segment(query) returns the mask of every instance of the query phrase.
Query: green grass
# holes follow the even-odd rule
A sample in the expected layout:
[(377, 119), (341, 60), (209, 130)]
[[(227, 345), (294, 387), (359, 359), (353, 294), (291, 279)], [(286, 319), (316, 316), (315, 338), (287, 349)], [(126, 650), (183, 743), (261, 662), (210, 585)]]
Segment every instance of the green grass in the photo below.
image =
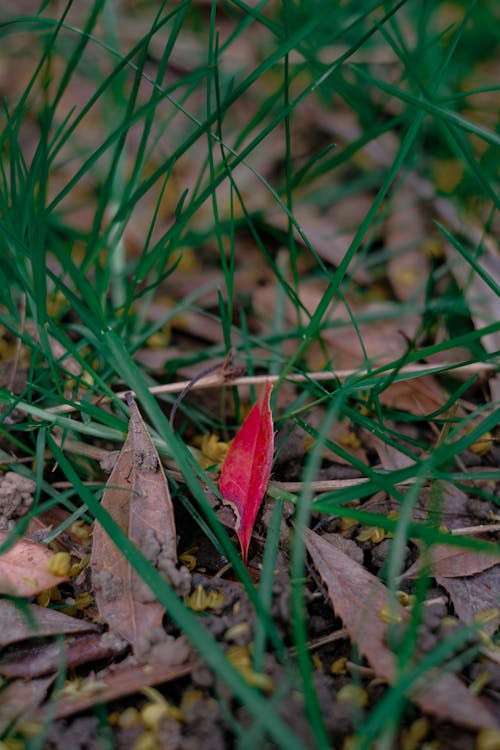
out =
[[(302, 748), (301, 740), (279, 715), (281, 695), (271, 701), (249, 687), (202, 625), (99, 505), (100, 491), (85, 486), (87, 468), (53, 438), (56, 427), (67, 437), (120, 446), (126, 429), (126, 409), (114, 393), (127, 387), (134, 390), (162, 455), (174, 462), (185, 477), (177, 492), (231, 563), (257, 614), (253, 664), (260, 670), (269, 648), (284, 665), (286, 685), (300, 689), (316, 747), (330, 748), (308, 648), (304, 531), (314, 519), (335, 515), (382, 527), (395, 535), (386, 583), (396, 591), (408, 538), (480, 549), (486, 544), (468, 537), (451, 537), (429, 524), (412, 522), (411, 512), (423, 482), (464, 485), (476, 476), (457, 465), (455, 457), (498, 424), (498, 403), (476, 403), (471, 413), (453, 417), (453, 409), (477, 382), (475, 374), (463, 385), (452, 376), (458, 364), (498, 365), (497, 352), (485, 344), (487, 334), (498, 339), (499, 321), (480, 308), (483, 300), (453, 279), (453, 263), (467, 265), (470, 288), (479, 279), (498, 298), (498, 283), (483, 260), (498, 221), (498, 145), (492, 100), (499, 93), (488, 77), (489, 46), (484, 43), (494, 24), (494, 3), (467, 2), (445, 3), (414, 0), (334, 3), (318, 2), (175, 4), (145, 2), (124, 11), (114, 0), (80, 4), (70, 1), (58, 15), (49, 3), (21, 16), (8, 1), (0, 35), (15, 82), (4, 81), (0, 131), (1, 324), (6, 341), (20, 340), (28, 378), (20, 391), (3, 384), (1, 434), (10, 468), (37, 479), (36, 515), (52, 503), (101, 522), (223, 683), (248, 710), (254, 726), (245, 729), (232, 719), (237, 747), (269, 741), (282, 748)], [(306, 377), (284, 414), (275, 408), (277, 429), (291, 422), (311, 435), (315, 445), (306, 459), (301, 493), (270, 488), (276, 504), (264, 551), (260, 587), (255, 586), (206, 498), (206, 485), (217, 491), (209, 474), (200, 468), (184, 437), (189, 421), (200, 432), (232, 432), (235, 422), (193, 398), (182, 403), (173, 434), (166, 413), (175, 395), (151, 396), (150, 387), (181, 377), (182, 368), (222, 359), (232, 346), (249, 374), (272, 373), (282, 385), (291, 374), (310, 373), (313, 344), (319, 343), (326, 371), (339, 369), (328, 335), (348, 328), (365, 354), (349, 376), (322, 383)], [(382, 230), (398, 191), (416, 179), (434, 187), (427, 206), (427, 231), (435, 243), (448, 243), (448, 255), (436, 257), (411, 298), (378, 309), (368, 306), (372, 286), (356, 280), (356, 269), (368, 269), (383, 288), (383, 302), (391, 294), (385, 270), (392, 257), (412, 248), (385, 249)], [(452, 660), (464, 645), (459, 635), (450, 648), (439, 647), (418, 670), (401, 663), (400, 675), (358, 729), (359, 747), (386, 746), (405, 716), (404, 692), (424, 671)], [(426, 375), (405, 369), (448, 353), (455, 364), (435, 366), (448, 372), (446, 399), (434, 413), (418, 415), (386, 406), (383, 396), (391, 384)], [(367, 198), (343, 257), (335, 265), (325, 259), (297, 216), (307, 205), (321, 214), (348, 197)], [(296, 504), (291, 555), (291, 629), (295, 661), (269, 613), (283, 499)], [(334, 421), (344, 417), (415, 459), (411, 468), (387, 471), (367, 466), (328, 436)], [(362, 325), (400, 319), (418, 313), (421, 323), (404, 353), (383, 364), (369, 358)], [(325, 447), (362, 471), (367, 483), (316, 496), (313, 488)], [(254, 290), (239, 281), (250, 246), (262, 278), (274, 286), (274, 312), (264, 325), (252, 303)], [(159, 375), (142, 364), (140, 353), (154, 334), (171, 326), (176, 352)], [(182, 267), (190, 258), (218, 277), (173, 298), (161, 314), (151, 316), (151, 307), (184, 280)], [(402, 505), (399, 520), (380, 518), (348, 504), (383, 490)], [(178, 320), (189, 313), (220, 327), (218, 339), (175, 334)], [(448, 160), (462, 175), (451, 190), (434, 183), (436, 164)], [(301, 297), (302, 278), (321, 280), (325, 293), (310, 310)], [(368, 161), (364, 149), (389, 137), (392, 144), (385, 159)], [(444, 200), (466, 219), (460, 228), (446, 221), (437, 204)], [(52, 460), (74, 489), (62, 492), (50, 485)], [(402, 439), (393, 422), (424, 428), (418, 438)], [(333, 119), (331, 131), (307, 111), (312, 106)], [(324, 411), (320, 428), (307, 421), (314, 406)], [(348, 318), (331, 314), (331, 304), (346, 303)], [(66, 415), (57, 408), (77, 401), (76, 414)], [(354, 123), (352, 136), (345, 136), (344, 115)], [(11, 426), (8, 418), (16, 408), (22, 419)], [(499, 480), (499, 471), (491, 466), (487, 477)], [(492, 492), (482, 489), (484, 498), (499, 503)], [(238, 422), (240, 402), (236, 388), (234, 402)], [(36, 457), (35, 471), (23, 460)]]

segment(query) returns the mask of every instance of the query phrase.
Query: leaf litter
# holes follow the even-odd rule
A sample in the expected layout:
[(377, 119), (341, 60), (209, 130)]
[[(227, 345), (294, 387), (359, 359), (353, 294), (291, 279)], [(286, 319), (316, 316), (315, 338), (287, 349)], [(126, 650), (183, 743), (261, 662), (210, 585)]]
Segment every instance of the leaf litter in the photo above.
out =
[[(121, 528), (151, 562), (183, 596), (190, 589), (190, 575), (186, 568), (177, 566), (177, 541), (174, 514), (167, 481), (157, 451), (145, 426), (135, 401), (131, 395), (126, 399), (130, 410), (130, 419), (128, 435), (109, 478), (103, 496), (102, 505)], [(138, 575), (117, 545), (112, 541), (106, 531), (96, 522), (92, 543), (91, 569), (96, 603), (100, 616), (114, 632), (126, 639), (135, 649), (144, 650), (152, 633), (161, 631), (164, 610), (145, 583)]]
[[(213, 696), (222, 692), (207, 668), (198, 668), (177, 630), (96, 523), (92, 567), (96, 601), (88, 601), (91, 579), (86, 568), (41, 592), (45, 607), (29, 603), (39, 628), (34, 634), (21, 615), (17, 635), (11, 607), (5, 617), (10, 627), (2, 658), (8, 683), (1, 696), (13, 720), (22, 702), (38, 705), (50, 691), (59, 662), (61, 633), (73, 678), (53, 703), (61, 715), (84, 714), (55, 724), (48, 748), (78, 747), (94, 741), (99, 727), (88, 709), (97, 702), (108, 703), (114, 733), (124, 748), (133, 747), (147, 726), (125, 727), (131, 702), (147, 701), (141, 687), (157, 684), (179, 706), (192, 700), (195, 710), (183, 709), (183, 730), (166, 720), (171, 735), (148, 735), (149, 741), (171, 748), (227, 747), (228, 725)], [(320, 305), (327, 287), (323, 270), (334, 275), (401, 144), (398, 127), (364, 143), (365, 124), (335, 90), (329, 103), (307, 96), (291, 116), (292, 143), (300, 145), (299, 161), (334, 139), (337, 157), (345, 148), (353, 151), (336, 175), (320, 167), (294, 188), (294, 213), (302, 232), (292, 229), (252, 171), (241, 167), (233, 174), (253, 220), (252, 233), (236, 231), (231, 341), (253, 372), (266, 375), (301, 346), (303, 325)], [(300, 362), (308, 376), (319, 369), (362, 368), (401, 362), (412, 348), (453, 337), (446, 322), (447, 289), (453, 279), (464, 285), (467, 266), (435, 230), (435, 217), (479, 255), (482, 251), (489, 274), (497, 280), (497, 252), (487, 208), (476, 205), (478, 222), (469, 204), (436, 188), (418, 169), (419, 153), (384, 204), (361, 251), (349, 267), (341, 298), (335, 299)], [(314, 680), (329, 733), (339, 748), (350, 741), (360, 709), (349, 690), (357, 679), (374, 705), (394, 679), (394, 654), (387, 646), (388, 625), (370, 610), (364, 628), (356, 618), (376, 601), (387, 604), (388, 592), (381, 581), (393, 541), (382, 529), (339, 520), (334, 514), (313, 515), (321, 534), (307, 540), (317, 564), (309, 571), (306, 603), (310, 642), (327, 644), (314, 650)], [(221, 595), (226, 599), (220, 608), (198, 610), (200, 619), (225, 647), (250, 648), (256, 615), (240, 583), (227, 580), (226, 559), (176, 502), (180, 523), (174, 524), (169, 487), (134, 402), (130, 404), (132, 429), (106, 487), (103, 504), (132, 540), (173, 585), (203, 603)], [(226, 282), (214, 233), (211, 197), (191, 217), (178, 269), (164, 280), (156, 300), (141, 313), (161, 337), (148, 339), (135, 355), (135, 361), (161, 384), (183, 377), (192, 378), (228, 348), (219, 317)], [(413, 706), (398, 744), (418, 721), (432, 719), (421, 742), (457, 750), (474, 745), (474, 736), (459, 725), (492, 727), (489, 707), (498, 697), (494, 642), (486, 640), (479, 659), (451, 675), (431, 673), (413, 697), (423, 713)], [(322, 398), (336, 393), (333, 385), (319, 391), (310, 382), (310, 393), (283, 383), (276, 389), (278, 434), (273, 480), (259, 516), (254, 502), (247, 530), (255, 523), (248, 554), (249, 570), (258, 579), (267, 529), (272, 527), (276, 491), (301, 478), (322, 417)], [(431, 574), (426, 609), (436, 622), (423, 638), (435, 646), (446, 641), (446, 620), (481, 625), (481, 632), (493, 637), (498, 626), (498, 566), (488, 567), (481, 553), (454, 549)], [(350, 405), (389, 431), (419, 459), (433, 452), (441, 422), (429, 416), (442, 409), (463, 376), (458, 371), (449, 379), (434, 376), (387, 384), (373, 393), (356, 392)], [(413, 505), (412, 520), (432, 527), (460, 528), (487, 527), (498, 512), (498, 484), (479, 475), (498, 468), (500, 454), (493, 439), (484, 455), (456, 455), (456, 472), (469, 468), (464, 482), (427, 482)], [(123, 235), (129, 267), (144, 254), (144, 238), (151, 232), (152, 242), (164, 241), (164, 230), (176, 221), (179, 196), (198, 186), (199, 165), (207, 162), (201, 142), (195, 142), (173, 169), (155, 224), (157, 190), (136, 205)], [(187, 444), (207, 447), (212, 485), (217, 483), (219, 456), (211, 444), (226, 443), (236, 422), (229, 387), (192, 393), (175, 423)], [(408, 466), (407, 455), (368, 439), (369, 430), (339, 419), (329, 438), (345, 447), (349, 460), (325, 449), (316, 479), (328, 482), (363, 476), (362, 466), (391, 472)], [(275, 582), (269, 610), (287, 645), (292, 642), (289, 618), (289, 537), (293, 530), (294, 503), (290, 502), (280, 525)], [(86, 149), (93, 155), (103, 127), (95, 106), (78, 130), (77, 149), (69, 140), (51, 176), (51, 191), (71, 181)], [(32, 507), (35, 484), (5, 474), (0, 477), (0, 522), (9, 532)], [(60, 204), (71, 237), (95, 225), (94, 190), (81, 180)], [(237, 66), (257, 65), (267, 40), (258, 24), (220, 57), (220, 66), (233, 76)], [(278, 127), (248, 159), (270, 185), (282, 171), (284, 131)], [(270, 264), (285, 253), (292, 233), (296, 252), (296, 280), (288, 266), (283, 274), (305, 310), (302, 322), (287, 298), (282, 322), (275, 314), (282, 289)], [(497, 300), (474, 275), (464, 290), (472, 328), (496, 320)], [(170, 75), (177, 82), (207, 55), (199, 34), (191, 33), (174, 44)], [(154, 170), (184, 137), (186, 121), (174, 107), (167, 130), (157, 132), (147, 169)], [(25, 65), (7, 51), (2, 78), (7, 93), (26, 90), (36, 45), (22, 44)], [(363, 64), (378, 76), (382, 65), (394, 81), (403, 79), (394, 50), (376, 45), (360, 51)], [(252, 90), (224, 115), (225, 140), (261, 108), (261, 97)], [(117, 446), (95, 437), (74, 450), (92, 481), (103, 482), (93, 449), (108, 453)], [(291, 689), (282, 710), (305, 747), (313, 747), (301, 701)], [(356, 507), (396, 519), (401, 502), (382, 492), (354, 502)], [(47, 340), (58, 371), (81, 377), (81, 364), (53, 336)], [(234, 185), (227, 179), (214, 192), (221, 226), (235, 217)], [(139, 15), (121, 14), (121, 41), (131, 46), (146, 28), (147, 3)], [(67, 109), (88, 104), (89, 82), (79, 74), (70, 80), (62, 102)], [(495, 400), (495, 383), (482, 374), (466, 393), (476, 405)], [(89, 543), (68, 532), (55, 540), (79, 563), (85, 560)], [(425, 362), (468, 360), (472, 354), (466, 346), (431, 353)], [(404, 112), (402, 99), (377, 97), (377, 112), (385, 119)], [(22, 139), (34, 150), (38, 136), (36, 113), (28, 108)], [(308, 444), (301, 427), (289, 433), (280, 419), (284, 413), (292, 424), (297, 410), (313, 430)], [(284, 671), (268, 650), (264, 668), (276, 685), (284, 684)], [(154, 34), (147, 49), (152, 67), (162, 58), (165, 38)], [(192, 590), (177, 563), (177, 544), (194, 568)], [(67, 311), (55, 323), (75, 332), (82, 324), (74, 311)], [(26, 370), (10, 379), (7, 387), (21, 397), (27, 387)], [(250, 716), (224, 693), (222, 697), (244, 727), (250, 727)], [(407, 539), (403, 553), (409, 570), (420, 554), (415, 540)], [(187, 111), (205, 113), (205, 99), (197, 90), (188, 97)], [(228, 39), (235, 21), (221, 8), (216, 23)], [(427, 290), (432, 321), (423, 325), (423, 281), (432, 281)], [(19, 445), (1, 437), (9, 461), (18, 459)], [(43, 513), (39, 531), (66, 523)], [(489, 104), (474, 109), (474, 123), (491, 116)], [(39, 543), (31, 523), (20, 549)], [(487, 351), (496, 352), (497, 333), (481, 339)], [(66, 277), (62, 262), (50, 255), (55, 277)], [(78, 28), (83, 10), (74, 3), (69, 17)], [(369, 667), (354, 660), (354, 648), (365, 652)], [(491, 675), (479, 688), (475, 673), (480, 668)], [(23, 421), (25, 415), (15, 408), (6, 424)], [(453, 565), (454, 577), (439, 575), (439, 566)], [(176, 497), (192, 501), (182, 485), (175, 487)], [(322, 273), (304, 238), (304, 234), (323, 264)], [(20, 567), (13, 580), (22, 580), (29, 567)], [(413, 583), (408, 577), (400, 585), (411, 594)], [(216, 508), (218, 500), (207, 485), (207, 497)], [(408, 620), (408, 608), (398, 607), (398, 617)], [(279, 353), (270, 350), (272, 338), (279, 339)], [(237, 392), (247, 406), (247, 385)], [(70, 453), (72, 436), (60, 440)], [(159, 645), (166, 663), (156, 663)], [(172, 665), (183, 652), (186, 663)], [(464, 699), (464, 718), (456, 714)], [(349, 313), (360, 321), (356, 331)], [(101, 175), (89, 176), (99, 186)]]
[[(308, 530), (306, 537), (306, 546), (320, 575), (328, 590), (329, 597), (336, 614), (340, 616), (359, 652), (365, 656), (377, 675), (389, 681), (394, 680), (397, 669), (397, 660), (394, 652), (389, 646), (389, 632), (388, 623), (384, 616), (385, 612), (393, 622), (406, 623), (410, 617), (403, 607), (393, 600), (390, 592), (379, 579), (319, 535)], [(423, 686), (418, 684), (409, 692), (412, 699), (425, 710), (439, 717), (475, 729), (499, 727), (493, 713), (475, 696), (470, 693), (457, 676), (440, 671), (434, 671), (425, 677)]]

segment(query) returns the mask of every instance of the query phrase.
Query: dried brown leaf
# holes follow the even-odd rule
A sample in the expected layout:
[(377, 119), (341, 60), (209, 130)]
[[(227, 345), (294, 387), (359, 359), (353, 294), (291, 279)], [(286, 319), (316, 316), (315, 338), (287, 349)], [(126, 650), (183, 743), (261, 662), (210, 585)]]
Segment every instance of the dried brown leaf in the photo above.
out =
[(387, 443), (378, 436), (372, 433), (367, 430), (363, 430), (362, 437), (362, 442), (377, 452), (381, 465), (385, 470), (389, 471), (403, 469), (415, 464), (414, 460), (404, 453), (393, 446)]
[[(77, 692), (73, 695), (67, 695), (55, 700), (55, 718), (63, 718), (92, 707), (96, 702), (104, 703), (136, 693), (145, 686), (152, 686), (172, 681), (191, 673), (200, 663), (191, 662), (186, 664), (174, 665), (167, 665), (155, 663), (145, 665), (139, 664), (126, 664), (108, 668), (99, 673), (98, 677), (90, 677), (81, 684)], [(39, 718), (43, 718), (41, 711)]]
[(448, 545), (435, 545), (424, 555), (420, 556), (404, 574), (404, 578), (414, 578), (423, 570), (429, 575), (446, 578), (463, 577), (471, 576), (483, 571), (499, 563), (500, 559), (500, 554), (476, 551)]
[[(472, 318), (477, 329), (496, 323), (500, 315), (500, 299), (497, 293), (460, 257), (450, 243), (445, 242), (444, 247), (448, 260), (450, 268), (460, 287), (464, 292), (470, 308)], [(483, 249), (479, 261), (483, 271), (489, 275), (494, 283), (498, 284), (500, 279), (500, 257), (496, 249)], [(482, 343), (488, 352), (498, 352), (500, 348), (500, 333), (496, 331), (482, 338)]]
[[(177, 570), (176, 533), (173, 509), (167, 482), (158, 454), (144, 424), (135, 401), (131, 396), (127, 400), (130, 410), (129, 433), (108, 481), (101, 503), (120, 527), (154, 565), (176, 586), (186, 589), (189, 585), (187, 569)], [(143, 640), (152, 631), (161, 626), (164, 610), (144, 581), (134, 572), (130, 564), (100, 524), (96, 522), (93, 538), (91, 565), (96, 602), (100, 614), (112, 630), (134, 645)]]
[(0, 649), (10, 644), (34, 637), (44, 637), (59, 634), (66, 634), (97, 630), (97, 626), (91, 622), (77, 619), (60, 612), (33, 604), (27, 604), (22, 609), (11, 601), (3, 599), (0, 602)]
[[(83, 373), (82, 365), (76, 360), (74, 356), (69, 353), (62, 343), (53, 336), (48, 334), (48, 340), (54, 360), (66, 371), (75, 377), (80, 377)], [(24, 326), (28, 332), (36, 341), (40, 342), (40, 337), (38, 328), (34, 323), (27, 321)]]
[[(366, 356), (373, 363), (389, 362), (403, 355), (408, 347), (408, 339), (414, 336), (420, 324), (420, 316), (410, 312), (402, 316), (399, 308), (390, 303), (372, 303), (363, 306), (362, 311), (368, 322), (360, 322), (356, 329), (352, 323), (351, 314), (356, 317), (361, 308), (351, 301), (349, 310), (343, 302), (334, 301), (329, 308), (323, 320), (332, 324), (322, 331), (321, 337), (332, 356), (336, 370), (366, 365)], [(253, 307), (258, 312), (257, 323), (264, 331), (275, 307), (275, 287), (272, 283), (256, 288), (253, 295)], [(326, 289), (326, 283), (307, 280), (300, 283), (298, 295), (306, 310), (312, 315), (323, 299)], [(312, 341), (308, 360), (311, 370), (324, 366), (324, 353), (317, 342)], [(293, 326), (296, 322), (296, 310), (291, 301), (287, 300), (285, 304), (285, 313), (287, 321)], [(284, 348), (291, 353), (295, 352), (296, 344), (291, 339)]]
[(429, 375), (421, 378), (391, 384), (388, 388), (380, 393), (379, 397), (382, 404), (391, 408), (407, 412), (414, 415), (425, 416), (432, 413), (440, 408), (446, 403), (447, 395), (436, 379), (433, 376)]
[[(403, 607), (394, 602), (389, 591), (381, 581), (352, 559), (315, 533), (308, 531), (306, 535), (306, 546), (321, 577), (327, 587), (330, 599), (336, 614), (340, 617), (361, 654), (365, 656), (377, 674), (390, 682), (396, 675), (396, 657), (387, 644), (388, 627), (380, 615), (383, 607), (401, 622), (407, 621), (409, 616)], [(422, 709), (439, 717), (472, 728), (496, 728), (497, 724), (494, 717), (477, 697), (471, 694), (456, 675), (436, 671), (427, 674), (425, 684), (419, 684), (418, 691), (413, 690), (411, 697)]]
[[(355, 197), (359, 203), (357, 216), (347, 227), (343, 214), (343, 205), (336, 206), (335, 213), (323, 213), (311, 205), (297, 206), (294, 211), (294, 216), (301, 229), (301, 234), (294, 228), (295, 240), (305, 246), (304, 235), (320, 257), (332, 265), (340, 265), (354, 237), (359, 221), (359, 217), (365, 214), (370, 204), (366, 196), (358, 195)], [(369, 284), (372, 280), (372, 276), (365, 266), (358, 264), (351, 264), (349, 272), (359, 284)], [(283, 230), (287, 228), (288, 218), (284, 212), (268, 211), (265, 217), (269, 224)]]
[(114, 634), (107, 632), (79, 635), (72, 639), (67, 639), (65, 643), (55, 642), (17, 647), (9, 653), (0, 659), (0, 674), (10, 678), (17, 677), (32, 678), (55, 672), (59, 669), (62, 657), (67, 670), (87, 663), (119, 656), (128, 648), (127, 642)]
[(429, 276), (430, 268), (429, 259), (422, 250), (422, 244), (426, 237), (426, 227), (421, 206), (413, 192), (406, 187), (400, 190), (395, 191), (392, 203), (392, 209), (386, 223), (385, 244), (389, 257), (387, 265), (387, 273), (397, 298), (404, 301), (412, 299), (415, 303), (424, 301), (426, 280)]
[(49, 688), (55, 677), (53, 675), (39, 679), (27, 681), (23, 680), (16, 680), (12, 682), (3, 689), (1, 694), (0, 709), (0, 733), (4, 732), (12, 722), (21, 716), (25, 719), (31, 719), (31, 715), (42, 702)]
[(500, 566), (496, 565), (476, 575), (462, 578), (437, 577), (436, 582), (446, 590), (452, 602), (456, 614), (461, 621), (467, 624), (473, 624), (477, 617), (486, 612), (491, 614), (487, 619), (481, 618), (481, 629), (490, 635), (496, 631), (500, 624), (499, 596), (500, 592)]
[[(47, 566), (53, 554), (47, 547), (23, 537), (5, 552), (0, 555), (0, 593), (23, 597), (30, 597), (50, 588), (54, 587), (67, 580), (67, 576), (55, 576), (48, 572)], [(0, 546), (5, 542), (9, 535), (4, 531), (0, 531)]]

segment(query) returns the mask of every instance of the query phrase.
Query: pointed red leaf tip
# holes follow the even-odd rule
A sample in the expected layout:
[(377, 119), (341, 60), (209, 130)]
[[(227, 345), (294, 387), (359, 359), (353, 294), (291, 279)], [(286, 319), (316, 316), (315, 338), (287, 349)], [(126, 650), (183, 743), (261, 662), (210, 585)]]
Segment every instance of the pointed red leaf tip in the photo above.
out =
[(232, 507), (236, 516), (236, 530), (240, 543), (244, 562), (247, 562), (248, 550), (254, 524), (270, 477), (274, 448), (274, 434), (270, 399), (272, 384), (267, 382), (262, 399), (254, 405), (237, 433), (227, 454), (222, 467), (219, 482), (219, 488), (224, 502)]

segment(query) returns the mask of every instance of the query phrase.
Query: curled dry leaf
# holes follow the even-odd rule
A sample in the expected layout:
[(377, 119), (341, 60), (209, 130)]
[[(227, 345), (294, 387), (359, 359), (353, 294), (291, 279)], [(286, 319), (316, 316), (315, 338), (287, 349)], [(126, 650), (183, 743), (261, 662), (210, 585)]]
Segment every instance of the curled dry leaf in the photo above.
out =
[[(157, 452), (144, 424), (132, 395), (127, 400), (130, 410), (129, 433), (107, 483), (101, 503), (129, 538), (180, 593), (186, 593), (190, 585), (190, 576), (185, 568), (177, 569), (176, 536), (174, 514), (167, 481)], [(135, 573), (131, 565), (100, 524), (96, 521), (93, 539), (91, 565), (96, 603), (101, 616), (111, 628), (134, 646), (152, 631), (161, 626), (164, 610), (142, 578)]]
[(241, 547), (243, 559), (247, 562), (248, 550), (254, 523), (269, 481), (274, 449), (274, 439), (272, 415), (270, 405), (271, 383), (267, 382), (262, 400), (254, 405), (237, 433), (225, 458), (220, 475), (219, 487), (224, 502), (232, 507), (236, 515), (236, 529)]
[[(34, 596), (41, 592), (56, 586), (67, 580), (67, 576), (56, 576), (47, 571), (47, 567), (54, 554), (45, 546), (34, 542), (29, 539), (22, 537), (5, 552), (0, 555), (0, 594), (6, 594), (21, 597), (29, 597)], [(4, 543), (9, 535), (4, 531), (0, 531), (0, 548)]]
[[(393, 600), (389, 591), (381, 581), (352, 559), (315, 533), (307, 530), (305, 544), (317, 570), (327, 587), (330, 599), (336, 613), (342, 620), (353, 642), (378, 675), (390, 682), (396, 677), (397, 663), (395, 653), (388, 647), (388, 626), (380, 614), (385, 609), (399, 622), (405, 623), (410, 617), (407, 611)], [(478, 697), (470, 693), (457, 676), (440, 670), (431, 670), (412, 691), (410, 697), (422, 709), (444, 720), (450, 720), (473, 729), (498, 728), (495, 718)]]

